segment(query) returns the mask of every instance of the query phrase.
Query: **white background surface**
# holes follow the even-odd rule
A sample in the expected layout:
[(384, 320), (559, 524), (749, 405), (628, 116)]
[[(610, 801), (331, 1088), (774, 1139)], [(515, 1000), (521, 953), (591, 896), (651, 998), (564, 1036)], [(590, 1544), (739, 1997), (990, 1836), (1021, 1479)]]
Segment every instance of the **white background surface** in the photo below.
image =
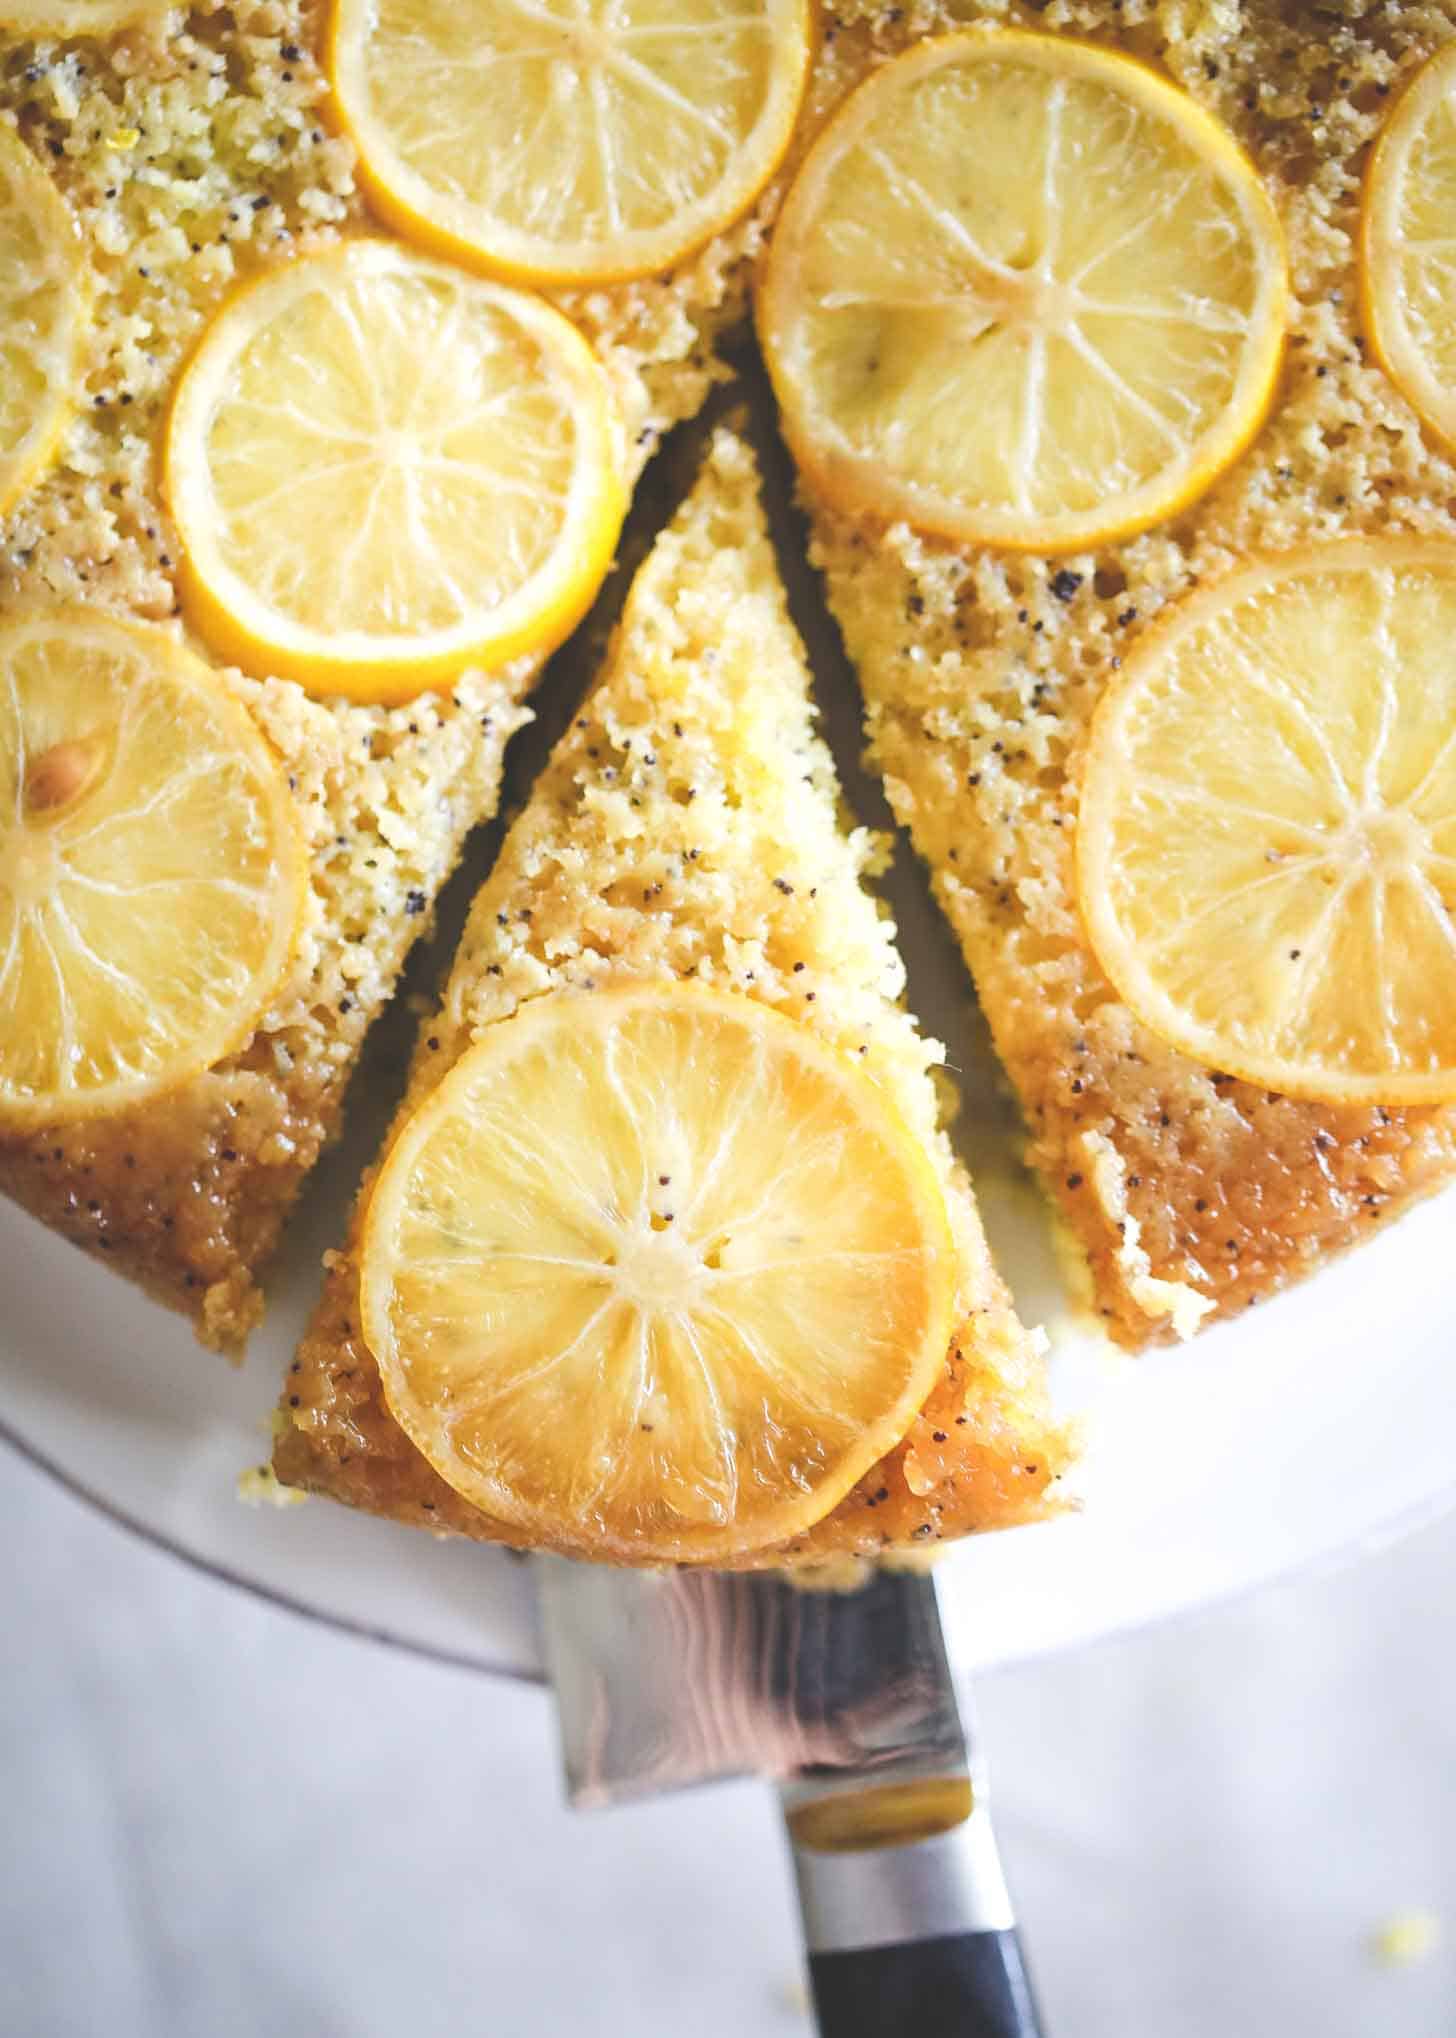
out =
[[(10, 2038), (381, 2038), (804, 2038), (788, 1875), (767, 1793), (732, 1785), (638, 1810), (574, 1818), (558, 1807), (549, 1709), (543, 1698), (337, 1636), (219, 1587), (124, 1537), (12, 1458), (0, 1453), (3, 1654), (0, 1681), (0, 2033)], [(1452, 2038), (1456, 2007), (1456, 1522), (1350, 1567), (1169, 1628), (981, 1680), (981, 1709), (994, 1763), (998, 1827), (1055, 2038)], [(1371, 1960), (1368, 1936), (1391, 1913), (1418, 1905), (1445, 1915), (1445, 1944), (1421, 1964), (1392, 1971)]]

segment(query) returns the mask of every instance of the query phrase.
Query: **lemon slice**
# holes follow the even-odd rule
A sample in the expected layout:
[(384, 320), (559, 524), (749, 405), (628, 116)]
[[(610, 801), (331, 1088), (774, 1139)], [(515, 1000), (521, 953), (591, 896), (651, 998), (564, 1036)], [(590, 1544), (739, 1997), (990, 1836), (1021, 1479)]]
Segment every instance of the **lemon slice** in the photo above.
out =
[(1190, 99), (1135, 61), (1059, 38), (1004, 31), (931, 38), (875, 74), (847, 100), (799, 169), (775, 233), (759, 303), (759, 325), (792, 447), (811, 484), (830, 502), (960, 540), (1035, 551), (1077, 550), (1143, 528), (1197, 497), (1249, 442), (1263, 418), (1279, 367), (1288, 295), (1281, 231), (1270, 199), (1233, 140)]
[(299, 826), (276, 760), (250, 718), (210, 670), (165, 632), (79, 609), (23, 615), (0, 624), (0, 1122), (22, 1127), (117, 1111), (184, 1080), (243, 1044), (289, 965), (305, 894), (307, 864)]
[(11, 128), (0, 125), (0, 513), (4, 512), (41, 472), (55, 453), (71, 410), (79, 374), (80, 347), (90, 303), (84, 252), (76, 223), (48, 176)]
[(1371, 343), (1384, 368), (1427, 425), (1450, 445), (1456, 446), (1456, 187), (1456, 45), (1449, 44), (1419, 70), (1395, 106), (1369, 158), (1361, 218), (1360, 269), (1362, 311)]
[(824, 1515), (906, 1431), (947, 1361), (956, 1267), (942, 1194), (930, 1165), (875, 1084), (806, 1029), (755, 1002), (697, 988), (544, 995), (486, 1031), (399, 1133), (367, 1207), (360, 1277), (363, 1323), (394, 1417), (437, 1472), (472, 1504), (539, 1540), (597, 1556), (640, 1561), (720, 1561), (791, 1537)]
[(779, 164), (791, 138), (811, 55), (809, 0), (539, 0), (336, 0), (329, 65), (342, 118), (359, 150), (361, 176), (379, 212), (408, 237), (507, 277), (554, 285), (616, 281), (667, 269), (745, 212)]
[(1184, 600), (1129, 659), (1094, 715), (1082, 794), (1077, 846), (1082, 913), (1098, 958), (1128, 1003), (1152, 1030), (1197, 1060), (1291, 1095), (1344, 1103), (1424, 1104), (1456, 1096), (1456, 556), (1456, 544), (1395, 539), (1345, 541), (1260, 562)]
[(544, 654), (567, 634), (591, 601), (612, 557), (625, 503), (617, 420), (605, 371), (574, 327), (540, 300), (380, 240), (351, 242), (271, 272), (229, 300), (207, 331), (178, 384), (165, 439), (165, 485), (184, 545), (181, 580), (184, 603), (199, 632), (222, 654), (258, 674), (278, 673), (362, 700), (399, 700), (448, 681), (467, 665), (494, 666), (526, 651)]

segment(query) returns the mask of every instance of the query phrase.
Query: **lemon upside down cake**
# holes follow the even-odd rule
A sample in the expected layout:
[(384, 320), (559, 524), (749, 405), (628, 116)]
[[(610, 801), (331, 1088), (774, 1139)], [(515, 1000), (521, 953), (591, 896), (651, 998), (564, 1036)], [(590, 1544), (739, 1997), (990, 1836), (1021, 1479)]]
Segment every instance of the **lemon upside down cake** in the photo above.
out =
[(839, 41), (869, 46), (864, 82), (812, 147), (779, 215), (757, 317), (812, 520), (813, 553), (866, 695), (870, 751), (958, 936), (1028, 1127), (1030, 1152), (1074, 1244), (1099, 1318), (1127, 1346), (1194, 1331), (1305, 1274), (1450, 1177), (1456, 1156), (1456, 794), (1449, 639), (1456, 532), (1456, 296), (1450, 250), (1456, 72), (1450, 7), (1295, 9), (1252, 0), (1226, 7), (1055, 4), (1016, 24), (1003, 8), (841, 8)]
[[(144, 0), (0, 0), (0, 1185), (236, 1349), (261, 1309), (257, 1274), (338, 1112), (350, 1066), (471, 827), (497, 803), (502, 751), (542, 663), (591, 603), (649, 448), (706, 396), (719, 334), (752, 307), (830, 602), (863, 683), (871, 753), (959, 938), (1094, 1308), (1125, 1345), (1190, 1332), (1283, 1286), (1450, 1177), (1456, 1146), (1456, 321), (1456, 11), (1138, 0), (809, 9), (799, 0), (618, 7), (544, 40), (535, 0), (272, 0), (175, 10)], [(484, 889), (287, 1385), (275, 1464), (284, 1482), (433, 1528), (617, 1561), (752, 1565), (894, 1551), (1049, 1511), (1066, 1458), (1035, 1348), (1000, 1287), (936, 1110), (932, 1046), (903, 1011), (892, 930), (860, 883), (876, 851), (842, 820), (743, 445), (727, 433), (634, 588), (599, 687), (561, 743)]]
[[(546, 655), (581, 613), (609, 565), (627, 492), (660, 434), (703, 401), (717, 330), (742, 314), (746, 262), (762, 239), (754, 198), (789, 142), (809, 54), (807, 11), (790, 0), (724, 25), (682, 14), (694, 76), (668, 29), (621, 53), (622, 84), (605, 127), (557, 133), (549, 67), (500, 55), (502, 116), (537, 98), (541, 155), (523, 182), (482, 183), (445, 218), (442, 179), (458, 171), (459, 94), (477, 89), (486, 10), (258, 0), (177, 8), (146, 0), (8, 0), (0, 9), (0, 770), (10, 820), (0, 825), (0, 1185), (38, 1217), (191, 1317), (204, 1342), (236, 1351), (263, 1308), (258, 1275), (338, 1113), (356, 1055), (471, 828), (495, 809), (503, 750)], [(560, 179), (554, 225), (539, 214), (549, 177)], [(486, 172), (500, 152), (472, 114)]]
[(740, 438), (719, 432), (696, 488), (635, 580), (601, 679), (554, 753), (475, 903), (439, 1008), (423, 1022), (406, 1099), (286, 1382), (274, 1466), (281, 1481), (439, 1531), (621, 1562), (708, 1562), (727, 1567), (869, 1555), (1035, 1517), (1046, 1509), (1068, 1447), (1047, 1409), (1039, 1344), (1018, 1322), (988, 1257), (970, 1186), (942, 1131), (933, 1071), (943, 1055), (905, 1012), (893, 926), (861, 883), (878, 845), (845, 821), (760, 509), (755, 466)]

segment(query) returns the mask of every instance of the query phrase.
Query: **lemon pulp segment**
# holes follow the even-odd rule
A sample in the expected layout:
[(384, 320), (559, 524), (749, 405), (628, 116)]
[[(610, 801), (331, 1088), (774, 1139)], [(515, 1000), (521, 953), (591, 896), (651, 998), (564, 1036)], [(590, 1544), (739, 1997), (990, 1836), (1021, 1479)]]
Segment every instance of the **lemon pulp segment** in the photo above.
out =
[(760, 329), (794, 453), (826, 500), (965, 541), (1041, 551), (1073, 550), (1145, 527), (1198, 495), (1246, 446), (1266, 411), (1280, 360), (1288, 294), (1280, 225), (1260, 181), (1229, 135), (1185, 95), (1133, 60), (1047, 35), (1007, 32), (930, 38), (870, 77), (845, 103), (798, 171), (775, 234), (759, 304)]
[(1456, 446), (1456, 181), (1456, 45), (1449, 44), (1428, 61), (1399, 98), (1371, 154), (1366, 176), (1360, 235), (1361, 297), (1366, 328), (1381, 364), (1423, 419), (1450, 446)]
[(954, 1257), (942, 1193), (931, 1165), (873, 1081), (806, 1030), (761, 1004), (697, 987), (544, 995), (486, 1030), (403, 1129), (389, 1153), (367, 1209), (360, 1276), (363, 1323), (393, 1416), (443, 1479), (485, 1513), (580, 1554), (641, 1561), (720, 1561), (791, 1537), (821, 1517), (904, 1434), (946, 1361), (955, 1289)]
[(300, 828), (277, 762), (252, 720), (211, 671), (162, 630), (75, 609), (25, 614), (0, 623), (0, 1121), (21, 1127), (119, 1110), (185, 1079), (242, 1045), (279, 985), (292, 954), (306, 889), (306, 862)]
[(1135, 650), (1095, 713), (1082, 790), (1076, 854), (1083, 917), (1098, 958), (1132, 1009), (1158, 1034), (1198, 1061), (1287, 1094), (1341, 1103), (1412, 1104), (1456, 1097), (1456, 608), (1456, 544), (1395, 539), (1345, 541), (1261, 561), (1189, 597)]
[(379, 211), (409, 237), (511, 278), (553, 284), (614, 281), (664, 270), (746, 211), (787, 149), (807, 74), (811, 44), (808, 0), (502, 0), (337, 0), (330, 47), (331, 74), (343, 119), (359, 149), (362, 175)]
[(33, 482), (55, 452), (72, 405), (89, 302), (84, 254), (77, 226), (58, 191), (14, 131), (0, 125), (0, 514)]
[(216, 317), (181, 378), (167, 429), (164, 484), (183, 539), (181, 593), (197, 629), (218, 651), (259, 674), (276, 673), (359, 699), (398, 700), (448, 681), (467, 665), (496, 666), (525, 651), (545, 655), (580, 618), (608, 568), (625, 504), (618, 426), (606, 373), (576, 329), (542, 300), (379, 240), (354, 241), (272, 272), (236, 295)]

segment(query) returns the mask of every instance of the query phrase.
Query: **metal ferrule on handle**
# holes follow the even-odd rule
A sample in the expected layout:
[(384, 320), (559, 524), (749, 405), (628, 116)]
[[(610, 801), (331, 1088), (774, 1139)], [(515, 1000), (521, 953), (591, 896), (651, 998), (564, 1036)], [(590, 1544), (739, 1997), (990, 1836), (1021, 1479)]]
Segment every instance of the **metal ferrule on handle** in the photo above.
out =
[(794, 1842), (793, 1857), (821, 2038), (1021, 2038), (1037, 2038), (1040, 2026), (987, 1809), (975, 1803), (965, 1821), (932, 1836), (856, 1851), (825, 1851)]

